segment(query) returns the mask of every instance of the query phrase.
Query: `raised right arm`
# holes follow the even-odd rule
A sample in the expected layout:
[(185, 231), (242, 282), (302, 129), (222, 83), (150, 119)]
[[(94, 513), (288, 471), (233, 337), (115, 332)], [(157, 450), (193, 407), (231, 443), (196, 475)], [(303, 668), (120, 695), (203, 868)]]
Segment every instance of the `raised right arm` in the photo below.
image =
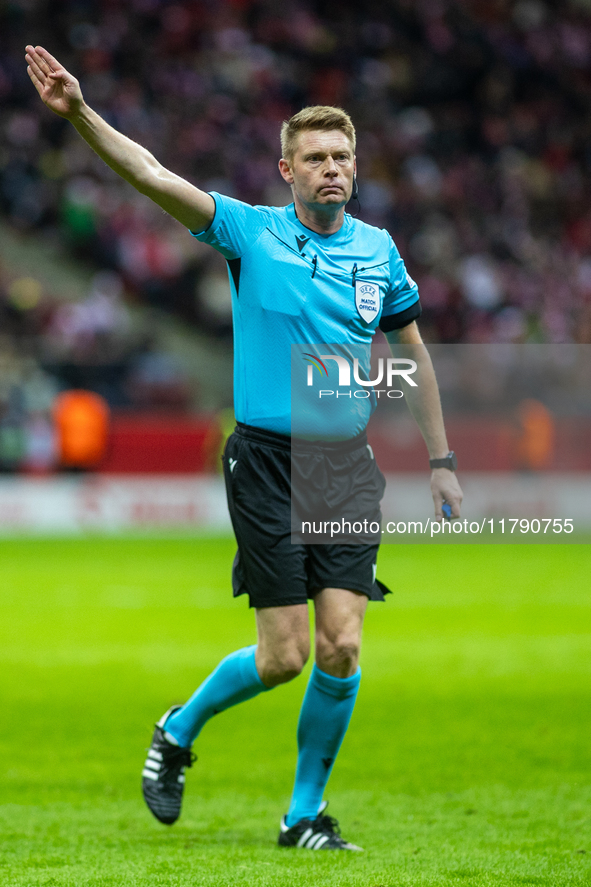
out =
[(94, 151), (119, 175), (193, 232), (203, 230), (212, 222), (215, 212), (215, 203), (212, 197), (162, 166), (150, 152), (112, 127), (90, 108), (84, 101), (78, 81), (43, 47), (27, 45), (26, 49), (27, 71), (45, 105), (55, 113), (69, 120)]

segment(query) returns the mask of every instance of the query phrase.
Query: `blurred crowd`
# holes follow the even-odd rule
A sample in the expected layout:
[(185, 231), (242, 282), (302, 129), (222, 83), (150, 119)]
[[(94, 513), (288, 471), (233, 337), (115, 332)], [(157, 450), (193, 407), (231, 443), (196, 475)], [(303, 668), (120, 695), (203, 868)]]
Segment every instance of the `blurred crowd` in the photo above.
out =
[(420, 288), (424, 312), (421, 328), (428, 340), (440, 342), (591, 342), (591, 3), (587, 0), (483, 0), (308, 0), (174, 0), (11, 0), (0, 7), (0, 207), (12, 226), (67, 242), (74, 253), (120, 275), (126, 289), (147, 304), (167, 309), (216, 336), (230, 336), (230, 302), (224, 262), (119, 179), (86, 147), (70, 125), (45, 111), (25, 71), (24, 44), (42, 43), (80, 79), (86, 100), (113, 125), (151, 150), (162, 163), (195, 183), (253, 203), (284, 204), (291, 198), (277, 171), (280, 122), (306, 104), (337, 104), (350, 111), (358, 131), (359, 218), (389, 229)]
[(161, 408), (186, 409), (190, 404), (191, 393), (185, 376), (172, 357), (159, 349), (141, 325), (134, 324), (124, 300), (123, 281), (115, 271), (100, 271), (93, 276), (86, 298), (75, 302), (59, 300), (44, 290), (40, 281), (33, 277), (15, 277), (0, 266), (0, 471), (23, 470), (41, 472), (54, 468), (60, 460), (56, 435), (56, 405), (59, 392), (74, 389), (89, 389), (99, 396), (106, 408), (148, 409)]

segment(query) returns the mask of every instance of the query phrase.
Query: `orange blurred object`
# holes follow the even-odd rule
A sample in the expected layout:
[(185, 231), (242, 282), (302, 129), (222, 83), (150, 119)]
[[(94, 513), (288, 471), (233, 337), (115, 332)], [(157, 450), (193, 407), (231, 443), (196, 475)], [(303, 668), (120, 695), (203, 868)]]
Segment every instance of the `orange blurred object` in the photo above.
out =
[(105, 455), (107, 447), (110, 415), (108, 404), (100, 395), (84, 390), (69, 390), (59, 395), (54, 402), (53, 415), (57, 433), (59, 461), (62, 466), (68, 468), (96, 468)]
[(541, 470), (550, 466), (554, 458), (556, 433), (554, 420), (549, 410), (540, 402), (534, 399), (525, 399), (519, 405), (517, 414), (520, 426), (520, 433), (517, 443), (517, 456), (520, 467), (531, 470)]

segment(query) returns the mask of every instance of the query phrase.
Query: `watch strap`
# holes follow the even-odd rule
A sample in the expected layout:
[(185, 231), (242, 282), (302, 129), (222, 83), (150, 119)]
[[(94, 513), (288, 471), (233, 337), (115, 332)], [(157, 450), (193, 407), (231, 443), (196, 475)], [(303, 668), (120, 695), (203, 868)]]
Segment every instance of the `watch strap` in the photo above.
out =
[(451, 471), (455, 471), (457, 468), (457, 458), (454, 452), (450, 451), (446, 457), (429, 460), (430, 469), (445, 468)]

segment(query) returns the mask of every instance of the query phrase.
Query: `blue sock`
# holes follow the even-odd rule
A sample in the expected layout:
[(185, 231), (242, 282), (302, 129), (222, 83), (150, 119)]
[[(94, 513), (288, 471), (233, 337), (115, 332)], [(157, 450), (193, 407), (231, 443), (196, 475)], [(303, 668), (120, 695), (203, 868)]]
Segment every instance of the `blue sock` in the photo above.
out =
[(249, 699), (269, 689), (261, 680), (256, 669), (255, 658), (256, 646), (250, 646), (234, 652), (222, 660), (217, 667), (199, 687), (185, 705), (169, 717), (164, 726), (165, 731), (181, 746), (189, 748), (208, 719), (214, 715), (232, 706)]
[(314, 665), (303, 702), (298, 727), (298, 760), (293, 794), (286, 822), (289, 827), (303, 819), (312, 819), (316, 817), (331, 770), (349, 724), (355, 703), (361, 676), (360, 668), (353, 676), (343, 679), (326, 674)]

